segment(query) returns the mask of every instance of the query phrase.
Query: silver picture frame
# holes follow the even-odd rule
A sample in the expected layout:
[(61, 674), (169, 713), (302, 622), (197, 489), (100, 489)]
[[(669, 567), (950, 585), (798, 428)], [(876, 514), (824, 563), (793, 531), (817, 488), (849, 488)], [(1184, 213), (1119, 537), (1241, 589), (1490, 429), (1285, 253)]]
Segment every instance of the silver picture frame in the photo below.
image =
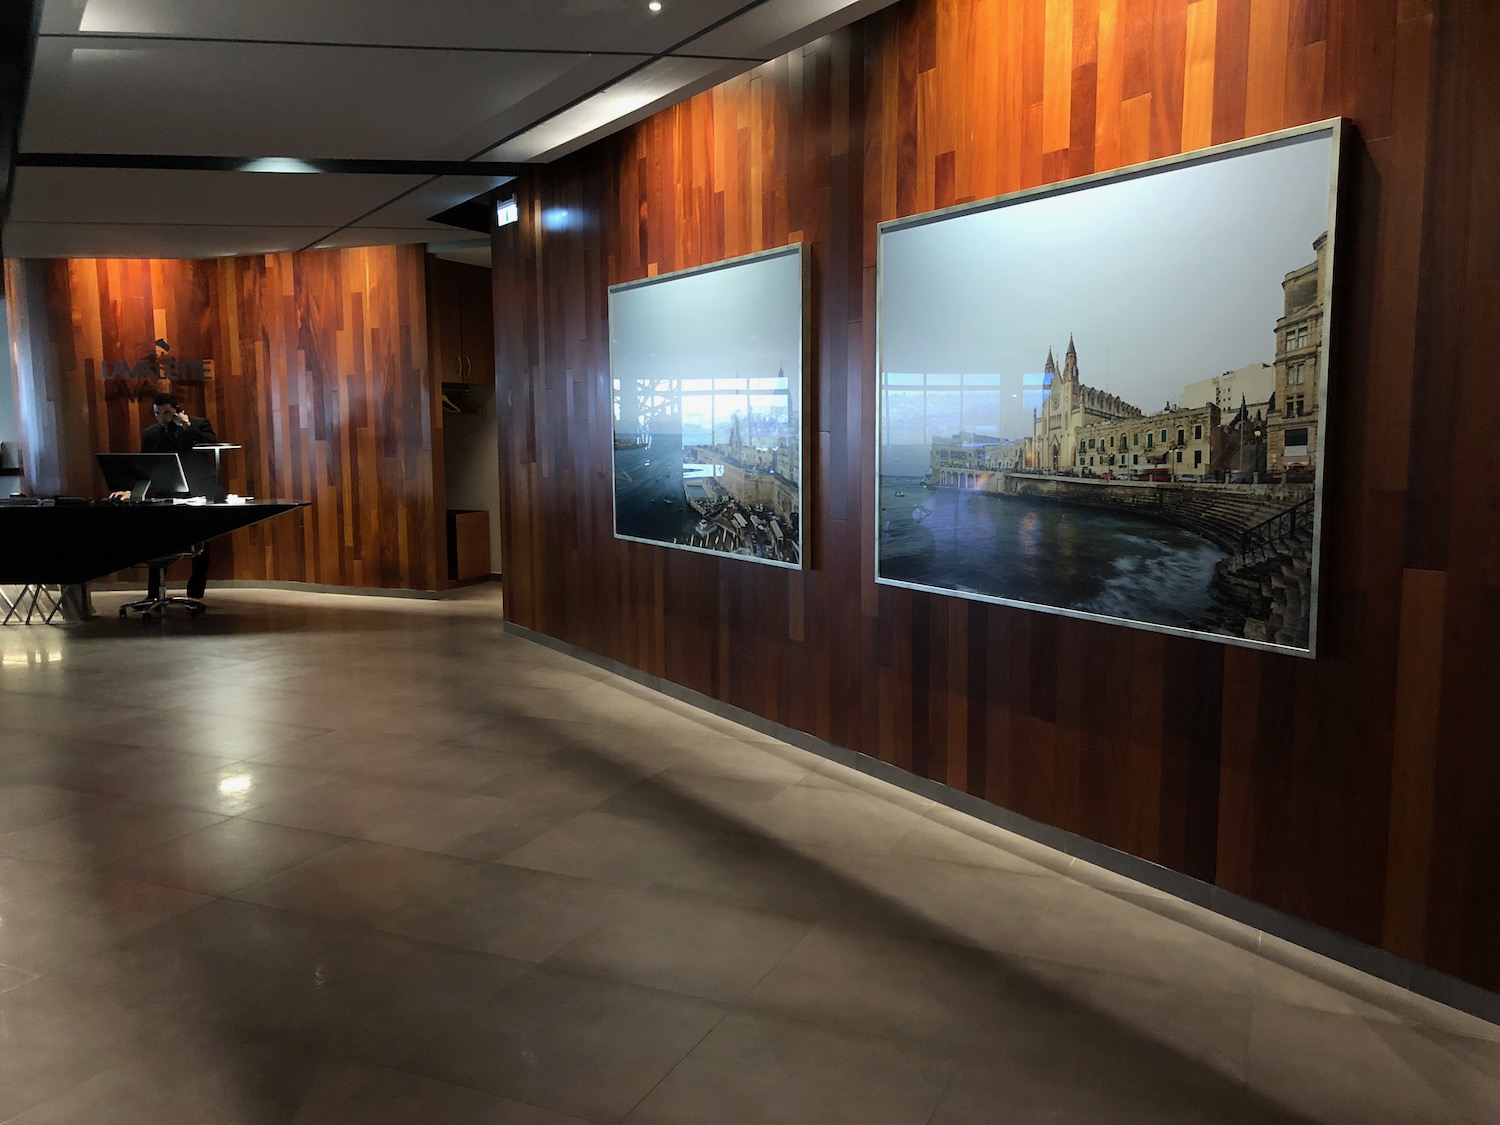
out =
[(608, 289), (612, 420), (612, 513), (615, 538), (790, 569), (803, 569), (808, 552), (805, 513), (807, 428), (805, 375), (808, 368), (806, 249), (797, 243), (613, 286)]
[(1311, 658), (1317, 655), (1329, 392), (1335, 318), (1339, 169), (1351, 132), (1340, 118), (878, 224), (874, 579), (876, 583)]

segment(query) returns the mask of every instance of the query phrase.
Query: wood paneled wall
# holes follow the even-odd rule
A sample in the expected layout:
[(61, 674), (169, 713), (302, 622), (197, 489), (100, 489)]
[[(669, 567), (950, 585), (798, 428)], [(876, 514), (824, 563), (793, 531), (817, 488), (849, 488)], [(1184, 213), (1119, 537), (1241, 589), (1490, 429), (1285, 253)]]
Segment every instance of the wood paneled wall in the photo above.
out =
[(370, 587), (433, 589), (441, 587), (441, 441), (428, 362), (422, 247), (380, 247), (210, 260), (79, 260), (24, 264), (25, 270), (42, 275), (50, 313), (11, 325), (20, 339), (50, 334), (65, 362), (50, 377), (86, 408), (88, 437), (61, 450), (69, 490), (92, 496), (102, 487), (91, 459), (95, 450), (135, 451), (142, 430), (152, 422), (150, 397), (134, 400), (112, 393), (100, 363), (133, 362), (150, 355), (157, 337), (168, 340), (173, 358), (214, 361), (213, 377), (202, 386), (174, 387), (189, 413), (209, 417), (221, 439), (244, 447), (223, 455), (223, 481), (231, 492), (259, 497), (308, 500), (312, 508), (238, 532), (214, 549), (212, 576)]
[[(1500, 751), (1482, 697), (1500, 677), (1500, 489), (1483, 441), (1497, 408), (1497, 197), (1496, 8), (1484, 0), (1460, 0), (1436, 20), (1429, 0), (909, 0), (522, 179), (522, 222), (494, 233), (508, 616), (515, 622), (1481, 984), (1500, 988)], [(1360, 139), (1347, 173), (1332, 392), (1340, 425), (1328, 448), (1323, 649), (1316, 662), (874, 585), (873, 581), (875, 223), (887, 219), (1339, 115), (1351, 118)], [(812, 246), (815, 338), (810, 569), (798, 574), (613, 539), (606, 286), (801, 240)]]

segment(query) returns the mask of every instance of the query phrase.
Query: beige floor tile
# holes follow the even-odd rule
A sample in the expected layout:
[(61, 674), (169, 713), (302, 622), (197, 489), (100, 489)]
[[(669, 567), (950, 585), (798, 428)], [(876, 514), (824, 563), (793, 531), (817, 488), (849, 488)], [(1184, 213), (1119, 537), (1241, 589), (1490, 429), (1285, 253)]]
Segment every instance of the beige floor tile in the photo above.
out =
[(1067, 874), (1074, 862), (1073, 857), (1044, 846), (1028, 838), (967, 814), (935, 803), (925, 814), (928, 820), (1003, 849), (1031, 862), (1060, 874)]
[(255, 758), (283, 745), (316, 735), (328, 728), (320, 724), (294, 724), (240, 717), (231, 722), (216, 721), (199, 707), (179, 712), (161, 711), (157, 721), (134, 719), (104, 723), (91, 729), (90, 738), (115, 745), (141, 747), (211, 756), (230, 761)]
[(180, 1035), (150, 1051), (137, 1050), (132, 1057), (110, 1067), (15, 1119), (14, 1125), (159, 1125), (176, 1122), (221, 1125), (309, 1125), (328, 1120), (326, 1113), (372, 1080), (372, 1067), (310, 1050), (300, 1043), (258, 1039), (224, 1030), (206, 1028)]
[(597, 734), (594, 725), (573, 722), (558, 718), (540, 719), (502, 715), (498, 710), (489, 715), (481, 725), (457, 735), (450, 735), (438, 741), (443, 744), (504, 753), (522, 753), (543, 757), (574, 744), (580, 739)]
[(636, 770), (605, 759), (579, 747), (563, 748), (545, 757), (520, 755), (503, 774), (478, 788), (477, 792), (509, 799), (532, 802), (571, 812), (581, 812), (598, 806), (639, 783), (643, 775)]
[(890, 851), (890, 856), (927, 859), (1034, 875), (1056, 875), (1054, 870), (1036, 863), (989, 840), (980, 839), (938, 822), (926, 818), (914, 825), (897, 841)]
[(235, 891), (232, 897), (240, 901), (373, 927), (403, 907), (442, 900), (448, 886), (477, 866), (475, 861), (362, 841), (343, 844), (266, 879)]
[(788, 787), (782, 783), (686, 772), (675, 766), (637, 782), (597, 806), (599, 811), (630, 817), (641, 817), (694, 826), (711, 831), (746, 831), (746, 822), (756, 819), (767, 803)]
[(1464, 1036), (1500, 1041), (1500, 1024), (1485, 1021), (1275, 937), (1263, 934), (1257, 947), (1260, 954), (1255, 976), (1255, 993), (1258, 998), (1322, 1010), (1428, 1027)]
[(1255, 1002), (1246, 1067), (1246, 1082), (1251, 1090), (1313, 1120), (1338, 1125), (1443, 1125), (1462, 1120), (1458, 1109), (1439, 1095), (1388, 1040), (1393, 1026), (1352, 1016), (1259, 1000)]
[(139, 1025), (129, 1011), (107, 996), (83, 996), (50, 980), (40, 978), (0, 994), (0, 1121), (9, 1122), (17, 1115), (63, 1093), (110, 1066), (135, 1055)]
[(405, 1125), (772, 1122), (1105, 1123), (1494, 1122), (1500, 1029), (1456, 1012), (501, 630), (497, 589), (469, 588), (437, 601), (218, 590), (208, 618), (164, 623), (160, 644), (108, 617), (86, 626), (0, 630), (5, 727), (0, 753), (0, 1121), (89, 1125)]
[(777, 784), (786, 787), (806, 781), (811, 777), (812, 756), (788, 746), (705, 732), (701, 744), (693, 746), (692, 751), (670, 767), (670, 771), (681, 774), (706, 775)]
[(73, 876), (77, 871), (73, 868), (56, 864), (21, 859), (10, 856), (0, 855), (0, 904), (12, 899), (53, 886)]
[(646, 893), (630, 896), (603, 924), (554, 953), (545, 963), (551, 968), (603, 976), (659, 989), (723, 1001), (740, 1000), (802, 940), (811, 928), (810, 923), (750, 910), (659, 893)]
[(421, 795), (404, 786), (352, 777), (334, 777), (324, 783), (265, 803), (243, 814), (250, 819), (349, 837), (362, 837), (388, 823)]
[(718, 1004), (612, 981), (581, 977), (540, 968), (454, 1024), (403, 1064), (402, 1068), (593, 1121), (606, 1122), (620, 1119), (645, 1097), (722, 1018), (727, 1010)]
[(70, 813), (79, 799), (78, 791), (48, 785), (13, 784), (0, 784), (0, 836), (25, 828), (31, 827)]
[(217, 896), (224, 896), (348, 842), (346, 838), (236, 818), (222, 821), (158, 845), (128, 855), (99, 868), (105, 874)]
[(846, 895), (829, 917), (832, 921), (924, 938), (975, 946), (986, 950), (1023, 952), (1035, 948), (1038, 924), (1057, 896), (1069, 893), (1070, 883), (1052, 876), (1036, 876), (943, 861), (886, 855), (873, 858), (860, 877), (857, 892)]
[(207, 826), (223, 819), (215, 814), (94, 797), (80, 799), (75, 806), (79, 811), (0, 836), (0, 855), (82, 869), (102, 864)]
[(364, 838), (394, 845), (481, 860), (495, 860), (570, 819), (572, 813), (544, 803), (478, 794), (459, 794), (413, 791), (408, 800), (362, 833)]
[(481, 864), (445, 885), (439, 900), (425, 900), (398, 911), (381, 921), (381, 929), (409, 936), (538, 963), (593, 929), (618, 910), (631, 893), (616, 884), (503, 864)]
[(473, 789), (508, 772), (519, 753), (445, 745), (427, 737), (400, 737), (373, 732), (339, 729), (281, 746), (262, 756), (261, 762), (331, 773), (346, 773), (381, 781), (462, 792)]
[(1457, 1035), (1425, 1026), (1412, 1026), (1376, 1019), (1366, 1021), (1374, 1035), (1408, 1067), (1464, 1122), (1476, 1125), (1490, 1125), (1500, 1117), (1500, 1041)]
[(777, 838), (817, 845), (886, 854), (904, 834), (921, 821), (920, 814), (892, 806), (878, 798), (853, 790), (841, 790), (793, 785), (779, 794), (745, 826)]
[(685, 863), (653, 884), (661, 888), (694, 893), (721, 903), (814, 922), (832, 915), (847, 898), (860, 896), (860, 877), (876, 859), (870, 853), (823, 847), (761, 837), (747, 833), (713, 837)]
[(255, 992), (337, 945), (352, 941), (361, 931), (335, 922), (218, 899), (163, 923), (131, 939), (63, 964), (48, 975), (81, 995), (108, 997), (145, 1021), (166, 1026), (233, 1013)]
[(926, 1125), (949, 1080), (955, 1063), (912, 1046), (869, 1035), (818, 1027), (756, 1015), (736, 1013), (723, 1020), (625, 1120), (631, 1125), (793, 1125), (816, 1122), (820, 1125)]
[(861, 792), (889, 803), (894, 806), (922, 814), (927, 813), (934, 805), (933, 801), (901, 787), (839, 763), (813, 758), (808, 764), (812, 767), (799, 784), (810, 787)]
[(818, 926), (761, 979), (746, 999), (746, 1004), (769, 1014), (921, 1043), (942, 1054), (961, 1050), (1011, 1017), (1011, 969), (1006, 960), (969, 947), (823, 923)]
[(1049, 1004), (1069, 1006), (1136, 1038), (1149, 1049), (1153, 1045), (1167, 1049), (1180, 1059), (1194, 1061), (1216, 1074), (1239, 1080), (1243, 1078), (1254, 1002), (1248, 993), (1236, 994), (1204, 989), (1189, 981), (1166, 981), (1082, 968), (1037, 959), (1013, 958), (1010, 962), (1017, 980), (1025, 979), (1025, 993)]
[(1080, 967), (1187, 984), (1194, 987), (1248, 996), (1258, 960), (1255, 954), (1212, 934), (1207, 934), (1121, 898), (1077, 883), (1069, 883), (1066, 890), (1054, 897), (1032, 935), (1032, 945), (1024, 951), (1039, 958)]
[(381, 1068), (376, 1078), (332, 1110), (298, 1120), (300, 1125), (588, 1125), (584, 1120), (467, 1088), (396, 1070)]
[(533, 968), (529, 963), (388, 934), (366, 932), (327, 950), (218, 1015), (219, 1020), (258, 1034), (285, 1038), (370, 1061), (393, 1064)]
[(174, 781), (164, 782), (139, 792), (139, 798), (155, 804), (195, 809), (225, 816), (238, 816), (264, 805), (309, 790), (333, 780), (330, 774), (245, 761), (227, 763), (220, 761), (211, 770)]
[(206, 902), (204, 895), (99, 874), (78, 876), (6, 902), (0, 927), (0, 963), (27, 971), (45, 971), (75, 958), (113, 945)]
[(639, 887), (672, 881), (674, 877), (693, 867), (695, 855), (721, 834), (645, 818), (630, 818), (591, 810), (578, 815), (501, 858), (508, 864)]

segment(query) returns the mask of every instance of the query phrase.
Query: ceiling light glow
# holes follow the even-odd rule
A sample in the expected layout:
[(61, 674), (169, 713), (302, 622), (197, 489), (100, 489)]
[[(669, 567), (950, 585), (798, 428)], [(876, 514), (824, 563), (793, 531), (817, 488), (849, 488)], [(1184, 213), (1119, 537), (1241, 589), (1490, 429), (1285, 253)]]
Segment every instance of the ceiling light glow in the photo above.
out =
[(247, 161), (238, 169), (243, 172), (274, 173), (312, 174), (318, 173), (319, 169), (306, 161), (294, 158), (265, 157)]
[(649, 10), (654, 13), (662, 11), (662, 3), (658, 0), (652, 0), (648, 5)]

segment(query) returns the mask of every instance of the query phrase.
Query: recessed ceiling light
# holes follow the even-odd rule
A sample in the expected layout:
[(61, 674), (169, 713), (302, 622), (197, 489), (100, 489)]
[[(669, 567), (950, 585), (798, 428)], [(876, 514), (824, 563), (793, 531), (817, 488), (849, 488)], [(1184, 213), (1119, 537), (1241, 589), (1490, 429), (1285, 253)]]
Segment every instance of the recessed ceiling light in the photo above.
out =
[(653, 13), (661, 11), (662, 7), (660, 0), (652, 0), (648, 5), (648, 9)]

